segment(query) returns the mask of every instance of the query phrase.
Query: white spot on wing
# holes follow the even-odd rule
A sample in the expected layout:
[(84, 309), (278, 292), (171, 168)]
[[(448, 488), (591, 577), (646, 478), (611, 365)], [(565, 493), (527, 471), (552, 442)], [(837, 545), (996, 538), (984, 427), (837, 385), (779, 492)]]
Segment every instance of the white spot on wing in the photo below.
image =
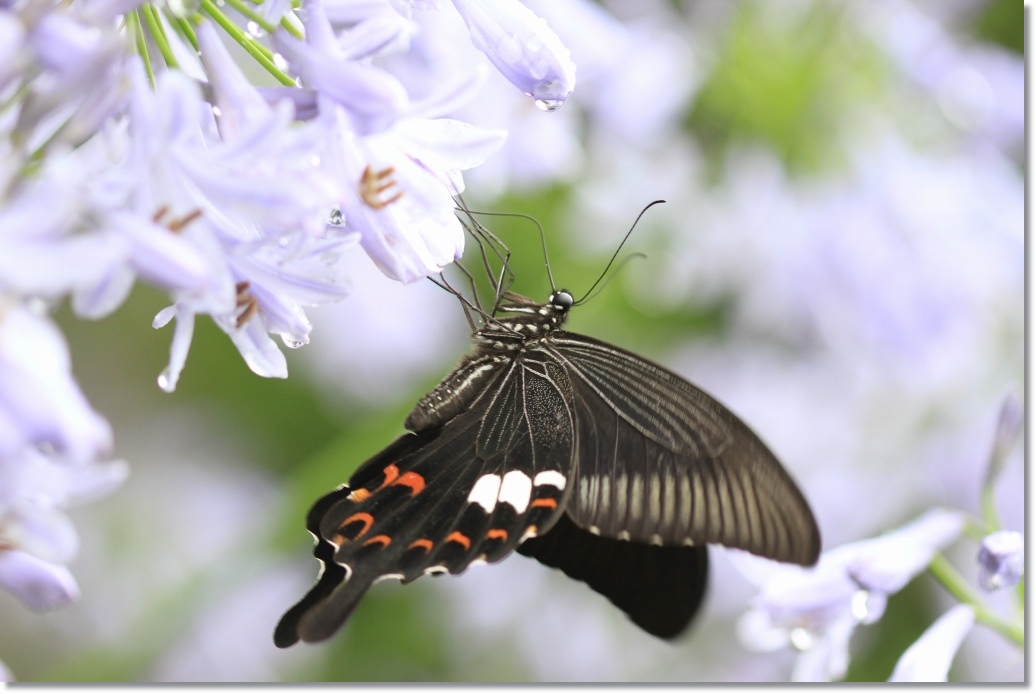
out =
[(500, 476), (495, 474), (486, 474), (479, 478), (471, 490), (467, 499), (469, 503), (478, 503), (487, 513), (491, 513), (495, 507), (501, 487), (502, 480)]
[(539, 472), (533, 479), (534, 486), (547, 485), (553, 486), (560, 490), (565, 489), (567, 481), (565, 477), (559, 471), (551, 470)]
[(529, 476), (519, 470), (512, 470), (504, 476), (499, 488), (499, 502), (511, 504), (519, 514), (524, 513), (530, 501), (533, 483)]

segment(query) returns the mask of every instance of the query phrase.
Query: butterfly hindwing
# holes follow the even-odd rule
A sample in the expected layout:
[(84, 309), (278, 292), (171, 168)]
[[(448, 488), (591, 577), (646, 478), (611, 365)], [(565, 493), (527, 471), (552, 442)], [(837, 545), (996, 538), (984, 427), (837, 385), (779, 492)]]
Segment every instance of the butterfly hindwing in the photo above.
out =
[(576, 416), (578, 473), (568, 512), (579, 526), (596, 530), (603, 536), (661, 545), (718, 543), (775, 559), (807, 565), (815, 564), (820, 548), (819, 532), (806, 500), (772, 453), (741, 420), (710, 396), (668, 370), (621, 349), (584, 336), (558, 330), (548, 338), (546, 347), (568, 368)]
[(556, 522), (569, 496), (574, 422), (569, 406), (571, 395), (565, 371), (555, 364), (528, 357), (506, 365), (495, 387), (476, 397), (468, 409), (435, 430), (407, 434), (359, 468), (346, 486), (318, 501), (310, 515), (310, 528), (318, 538), (314, 553), (324, 564), (323, 574), (307, 596), (285, 615), (275, 634), (278, 645), (289, 645), (296, 640), (317, 641), (330, 637), (348, 617), (371, 584), (391, 576), (407, 582), (429, 573), (461, 573), (475, 560), (500, 561), (526, 538), (547, 530)]
[(708, 556), (706, 546), (685, 546), (665, 547), (618, 540), (595, 535), (579, 527), (565, 513), (546, 534), (529, 539), (517, 549), (519, 553), (536, 559), (547, 566), (560, 569), (571, 578), (582, 581), (627, 613), (633, 622), (649, 633), (662, 638), (673, 638), (683, 631), (698, 610), (704, 597), (708, 574)]

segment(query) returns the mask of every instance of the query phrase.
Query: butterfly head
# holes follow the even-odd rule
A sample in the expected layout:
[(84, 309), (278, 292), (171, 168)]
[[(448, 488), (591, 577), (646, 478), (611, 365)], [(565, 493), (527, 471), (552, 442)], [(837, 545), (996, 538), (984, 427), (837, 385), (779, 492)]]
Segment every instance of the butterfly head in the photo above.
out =
[(562, 289), (553, 292), (547, 302), (560, 312), (565, 313), (574, 305), (575, 301), (572, 295), (567, 291)]

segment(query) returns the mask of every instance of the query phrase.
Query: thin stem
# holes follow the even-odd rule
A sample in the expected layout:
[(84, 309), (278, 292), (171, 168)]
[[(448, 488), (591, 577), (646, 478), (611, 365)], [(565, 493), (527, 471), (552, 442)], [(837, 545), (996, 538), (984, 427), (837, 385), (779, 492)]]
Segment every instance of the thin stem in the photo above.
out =
[(199, 51), (199, 46), (195, 32), (191, 22), (185, 18), (177, 16), (173, 18), (178, 28), (191, 44), (195, 51)]
[(179, 66), (167, 37), (157, 9), (153, 5), (145, 3), (141, 8), (146, 23), (151, 36), (162, 55), (166, 65), (172, 68), (178, 68)]
[(126, 18), (127, 30), (134, 36), (137, 49), (142, 58), (149, 81), (153, 88), (155, 85), (155, 79), (150, 57), (143, 31), (140, 19), (140, 9), (126, 14)]
[(267, 33), (271, 33), (276, 30), (276, 25), (272, 24), (265, 18), (242, 0), (225, 0), (227, 4), (232, 7), (252, 22), (254, 22)]
[(942, 554), (936, 554), (928, 567), (933, 576), (956, 598), (962, 603), (971, 606), (975, 611), (977, 621), (999, 632), (1020, 647), (1024, 649), (1024, 627), (1021, 623), (1007, 621), (990, 611), (983, 602), (980, 596), (950, 562)]
[(261, 65), (280, 82), (286, 86), (296, 86), (294, 80), (279, 69), (267, 55), (270, 50), (255, 41), (223, 13), (219, 9), (212, 0), (202, 0), (202, 10), (215, 21)]

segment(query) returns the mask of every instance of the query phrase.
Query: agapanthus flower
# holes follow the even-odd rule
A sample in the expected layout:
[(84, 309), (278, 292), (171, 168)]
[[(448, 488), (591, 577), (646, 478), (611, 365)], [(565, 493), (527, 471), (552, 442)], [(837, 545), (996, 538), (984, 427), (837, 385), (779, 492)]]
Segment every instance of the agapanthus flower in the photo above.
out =
[(978, 582), (983, 589), (991, 591), (1016, 585), (1020, 581), (1024, 571), (1024, 538), (1019, 532), (1002, 530), (986, 535), (981, 542), (978, 554), (979, 573)]
[(446, 97), (411, 104), (401, 83), (384, 71), (344, 58), (362, 53), (356, 46), (371, 45), (363, 34), (371, 27), (361, 24), (351, 28), (343, 43), (337, 42), (321, 3), (311, 0), (305, 4), (306, 43), (283, 36), (277, 44), (308, 85), (316, 90), (319, 115), (317, 121), (325, 130), (329, 147), (321, 163), (338, 184), (336, 204), (348, 228), (359, 232), (362, 247), (387, 276), (408, 283), (436, 273), (463, 253), (464, 231), (455, 213), (454, 196), (464, 191), (461, 171), (478, 165), (504, 142), (504, 132), (480, 129), (457, 120), (434, 117), (470, 95), (470, 90), (447, 89)]
[(967, 605), (957, 605), (945, 613), (930, 626), (915, 643), (910, 646), (899, 659), (889, 680), (891, 682), (946, 682), (952, 660), (975, 621), (975, 613), (973, 608)]
[(574, 89), (576, 68), (571, 59), (569, 51), (555, 32), (539, 17), (517, 0), (453, 0), (454, 5), (468, 28), (473, 43), (507, 79), (525, 94), (535, 99), (542, 108), (552, 110), (561, 106)]
[(78, 595), (74, 579), (65, 566), (79, 550), (75, 529), (63, 512), (66, 507), (108, 494), (125, 479), (127, 470), (123, 461), (106, 461), (111, 444), (111, 431), (107, 422), (90, 407), (72, 377), (66, 341), (49, 320), (20, 305), (0, 299), (0, 511), (0, 584), (34, 610), (43, 610), (73, 599)]
[(935, 508), (901, 528), (878, 537), (847, 544), (824, 552), (816, 566), (808, 569), (789, 565), (774, 565), (742, 554), (738, 560), (748, 577), (760, 585), (760, 591), (750, 611), (739, 622), (738, 633), (746, 646), (755, 650), (772, 650), (789, 645), (801, 652), (792, 675), (795, 681), (826, 681), (843, 677), (849, 664), (849, 639), (857, 625), (874, 623), (883, 615), (888, 596), (898, 591), (927, 567), (936, 551), (955, 539), (961, 532), (964, 520), (963, 513)]

